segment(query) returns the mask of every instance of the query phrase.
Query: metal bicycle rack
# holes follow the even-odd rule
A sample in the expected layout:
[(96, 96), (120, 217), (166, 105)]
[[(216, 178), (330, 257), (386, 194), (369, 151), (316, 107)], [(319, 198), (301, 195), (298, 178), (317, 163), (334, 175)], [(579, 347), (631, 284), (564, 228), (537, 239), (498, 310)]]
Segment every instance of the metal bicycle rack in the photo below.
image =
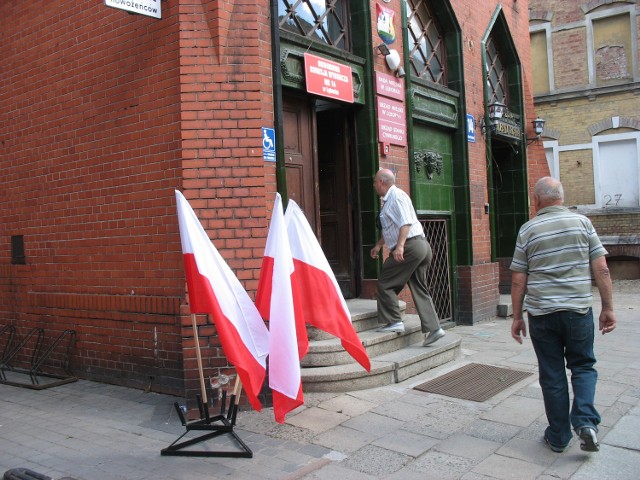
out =
[[(75, 343), (76, 335), (75, 330), (65, 330), (56, 337), (47, 348), (43, 349), (45, 333), (43, 328), (33, 328), (15, 345), (15, 338), (16, 334), (15, 327), (8, 325), (0, 329), (0, 337), (6, 334), (7, 338), (0, 362), (0, 384), (24, 387), (38, 390), (72, 382), (78, 379), (69, 372), (69, 361), (72, 349)], [(62, 363), (62, 368), (66, 375), (57, 375), (43, 372), (42, 367), (56, 349), (66, 338), (67, 344)], [(12, 367), (11, 363), (28, 345), (32, 339), (34, 344), (29, 369)], [(17, 376), (28, 376), (29, 382), (7, 377), (7, 373), (21, 374)], [(41, 382), (41, 378), (49, 378), (54, 380), (47, 382)]]

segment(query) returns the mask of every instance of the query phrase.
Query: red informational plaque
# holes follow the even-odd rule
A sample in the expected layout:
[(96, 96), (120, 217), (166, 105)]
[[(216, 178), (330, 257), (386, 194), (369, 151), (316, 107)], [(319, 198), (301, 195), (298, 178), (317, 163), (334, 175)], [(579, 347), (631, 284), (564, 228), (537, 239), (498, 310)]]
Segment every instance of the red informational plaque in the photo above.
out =
[(376, 76), (376, 94), (401, 101), (404, 101), (405, 97), (405, 91), (404, 80), (400, 78), (397, 78), (391, 75), (380, 72), (375, 72)]
[(377, 101), (378, 125), (378, 134), (380, 143), (403, 146), (407, 146), (406, 112), (404, 103), (396, 100), (378, 96)]
[(350, 103), (354, 102), (352, 73), (351, 68), (347, 65), (342, 64), (307, 53), (304, 53), (306, 89), (309, 93)]
[(381, 144), (385, 146), (383, 152), (388, 152), (388, 145), (407, 146), (407, 134), (405, 101), (405, 91), (404, 80), (381, 72), (376, 72), (377, 115), (378, 117), (378, 139)]

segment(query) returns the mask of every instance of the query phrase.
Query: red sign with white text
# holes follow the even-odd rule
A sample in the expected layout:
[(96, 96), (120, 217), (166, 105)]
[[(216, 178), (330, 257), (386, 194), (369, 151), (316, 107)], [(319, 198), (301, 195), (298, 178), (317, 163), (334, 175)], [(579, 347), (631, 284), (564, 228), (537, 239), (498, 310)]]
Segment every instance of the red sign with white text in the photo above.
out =
[(385, 144), (392, 144), (402, 146), (407, 146), (406, 112), (404, 103), (393, 99), (377, 96), (377, 103), (378, 125), (378, 141)]
[(304, 53), (306, 90), (310, 93), (350, 103), (354, 102), (352, 75), (351, 68), (347, 65), (342, 64), (307, 53)]
[(401, 101), (404, 101), (405, 97), (405, 93), (404, 80), (391, 75), (380, 72), (375, 72), (376, 76), (376, 94), (381, 95)]

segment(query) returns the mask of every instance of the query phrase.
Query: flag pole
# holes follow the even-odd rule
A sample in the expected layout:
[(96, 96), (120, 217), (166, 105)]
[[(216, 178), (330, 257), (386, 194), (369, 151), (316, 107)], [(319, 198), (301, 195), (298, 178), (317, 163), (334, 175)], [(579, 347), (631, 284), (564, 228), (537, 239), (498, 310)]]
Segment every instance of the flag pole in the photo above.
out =
[(197, 363), (199, 372), (201, 391), (202, 395), (202, 399), (205, 405), (209, 404), (208, 403), (205, 385), (201, 354), (200, 349), (196, 318), (196, 315), (192, 313), (191, 315), (192, 319), (192, 323), (194, 335), (194, 339), (196, 348)]
[(237, 376), (234, 388), (233, 394), (235, 397), (235, 401), (236, 405), (239, 403), (239, 399), (242, 388), (242, 384), (241, 380), (239, 376)]
[(240, 395), (242, 388), (242, 383), (239, 374), (236, 378), (234, 389), (231, 397), (231, 401), (227, 417), (227, 420), (230, 421), (232, 426), (235, 426), (239, 405)]

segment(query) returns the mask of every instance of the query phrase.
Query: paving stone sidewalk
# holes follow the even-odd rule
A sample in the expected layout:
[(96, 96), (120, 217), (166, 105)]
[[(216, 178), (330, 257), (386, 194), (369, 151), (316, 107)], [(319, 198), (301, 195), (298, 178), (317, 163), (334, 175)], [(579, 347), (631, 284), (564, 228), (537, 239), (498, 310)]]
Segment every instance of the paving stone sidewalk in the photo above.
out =
[[(182, 399), (84, 380), (39, 391), (0, 384), (0, 474), (17, 467), (28, 468), (56, 479), (70, 477), (80, 480), (303, 479), (357, 480), (364, 479), (513, 479), (630, 480), (639, 478), (640, 448), (640, 282), (616, 282), (614, 298), (620, 324), (614, 333), (596, 338), (599, 378), (596, 402), (603, 419), (600, 428), (601, 451), (592, 455), (581, 451), (576, 440), (564, 454), (552, 453), (541, 440), (546, 421), (537, 375), (536, 361), (529, 339), (521, 346), (510, 338), (510, 319), (497, 319), (472, 326), (457, 326), (448, 333), (462, 337), (462, 356), (455, 361), (396, 385), (341, 394), (307, 394), (305, 405), (288, 416), (284, 426), (274, 422), (272, 409), (239, 413), (236, 431), (253, 452), (253, 458), (205, 458), (160, 456), (160, 452), (184, 432), (172, 404)], [(482, 403), (416, 391), (412, 387), (472, 362), (529, 371), (534, 374)], [(219, 449), (232, 447), (231, 438), (224, 436), (207, 443), (208, 448)]]

